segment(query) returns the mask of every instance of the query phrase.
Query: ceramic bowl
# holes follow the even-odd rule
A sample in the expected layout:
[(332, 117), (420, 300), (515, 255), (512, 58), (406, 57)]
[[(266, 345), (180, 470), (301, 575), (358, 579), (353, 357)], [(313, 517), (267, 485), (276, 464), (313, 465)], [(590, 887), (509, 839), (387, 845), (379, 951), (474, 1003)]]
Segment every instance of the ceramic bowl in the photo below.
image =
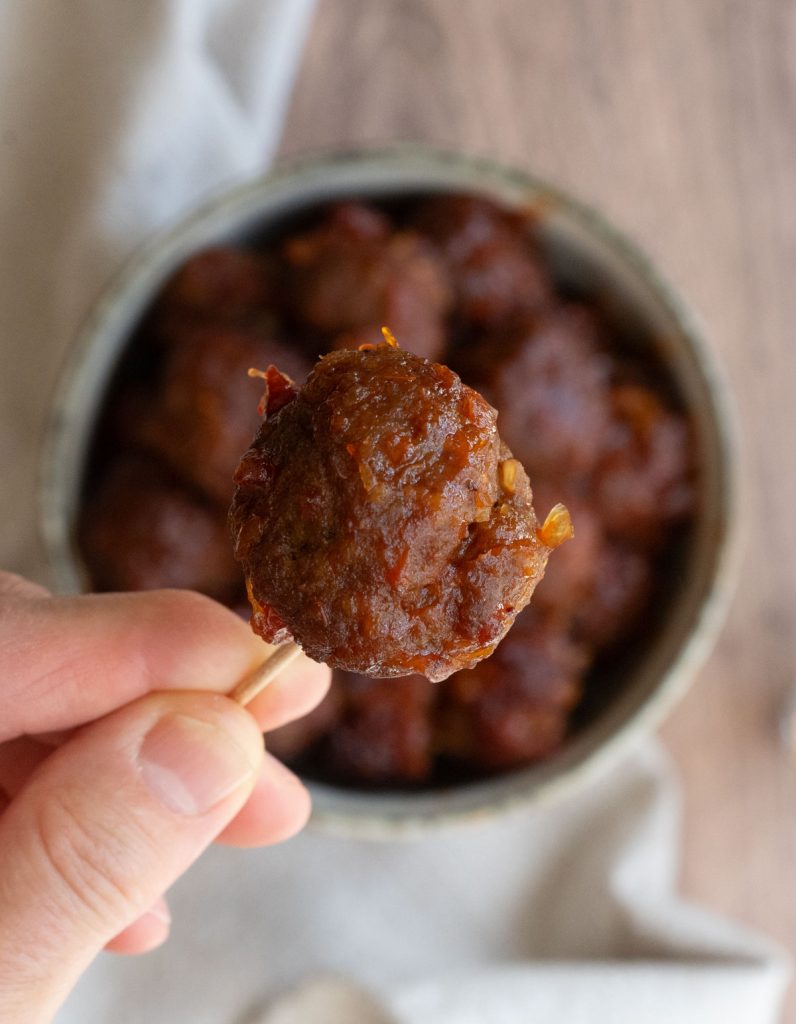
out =
[(723, 377), (687, 309), (646, 257), (596, 212), (529, 174), (477, 159), (411, 146), (383, 151), (328, 155), (279, 168), (267, 176), (219, 197), (141, 249), (101, 296), (75, 343), (57, 391), (42, 458), (41, 524), (57, 587), (66, 593), (84, 590), (87, 581), (73, 537), (88, 449), (109, 381), (134, 326), (170, 273), (194, 251), (218, 242), (263, 238), (299, 220), (311, 206), (342, 197), (398, 198), (420, 192), (469, 191), (539, 212), (541, 240), (561, 283), (600, 296), (638, 336), (652, 339), (692, 420), (700, 462), (698, 510), (660, 622), (611, 683), (609, 698), (577, 728), (559, 753), (542, 763), (486, 780), (417, 793), (368, 793), (312, 783), (315, 823), (348, 835), (396, 839), (456, 820), (477, 820), (521, 803), (549, 800), (587, 781), (615, 759), (636, 738), (654, 728), (683, 691), (712, 646), (731, 593), (735, 562), (735, 429)]

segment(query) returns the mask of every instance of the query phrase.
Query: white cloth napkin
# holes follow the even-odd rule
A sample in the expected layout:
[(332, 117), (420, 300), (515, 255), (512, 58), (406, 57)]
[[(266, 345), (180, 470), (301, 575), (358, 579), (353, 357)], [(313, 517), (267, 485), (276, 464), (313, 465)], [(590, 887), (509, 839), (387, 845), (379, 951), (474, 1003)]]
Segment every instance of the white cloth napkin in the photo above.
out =
[(766, 941), (678, 899), (676, 893), (679, 799), (669, 765), (658, 748), (650, 743), (577, 795), (553, 805), (475, 825), (456, 827), (407, 843), (384, 844), (339, 839), (310, 830), (279, 848), (243, 853), (214, 849), (169, 894), (175, 922), (171, 943), (141, 961), (104, 959), (93, 967), (68, 1004), (59, 1024), (183, 1024), (380, 1024), (391, 1021), (403, 1024), (774, 1024), (788, 968), (783, 955)]
[[(61, 1024), (381, 1024), (387, 1020), (428, 1024), (578, 1024), (582, 1022), (767, 1024), (774, 1021), (788, 969), (782, 955), (765, 941), (682, 902), (675, 895), (678, 802), (667, 763), (655, 747), (647, 747), (577, 796), (556, 805), (438, 834), (410, 844), (369, 844), (309, 833), (267, 852), (214, 849), (173, 889), (174, 935), (166, 947), (142, 959), (101, 958), (89, 971), (58, 1018)], [(33, 530), (36, 447), (57, 369), (71, 338), (99, 290), (137, 243), (222, 185), (260, 171), (273, 154), (313, 0), (4, 0), (0, 14), (0, 565), (46, 579)]]

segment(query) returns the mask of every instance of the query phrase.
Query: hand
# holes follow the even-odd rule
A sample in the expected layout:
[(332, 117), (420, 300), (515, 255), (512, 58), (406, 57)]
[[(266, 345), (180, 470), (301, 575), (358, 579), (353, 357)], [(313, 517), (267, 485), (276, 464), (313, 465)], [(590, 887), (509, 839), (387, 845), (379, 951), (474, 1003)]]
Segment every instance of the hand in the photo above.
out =
[(221, 695), (266, 658), (269, 649), (234, 614), (198, 594), (176, 591), (56, 598), (21, 578), (0, 573), (0, 1020), (49, 1021), (81, 973), (102, 948), (135, 954), (158, 946), (169, 933), (168, 909), (162, 894), (213, 840), (245, 847), (278, 842), (301, 829), (309, 813), (309, 796), (299, 780), (263, 750), (262, 732), (304, 714), (321, 699), (330, 681), (328, 670), (304, 659), (295, 662), (245, 710)]

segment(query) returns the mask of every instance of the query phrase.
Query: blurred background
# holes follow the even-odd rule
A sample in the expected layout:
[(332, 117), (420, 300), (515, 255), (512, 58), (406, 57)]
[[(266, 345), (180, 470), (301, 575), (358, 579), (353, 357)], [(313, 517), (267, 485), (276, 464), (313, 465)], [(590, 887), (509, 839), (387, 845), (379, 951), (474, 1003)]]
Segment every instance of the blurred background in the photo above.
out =
[[(695, 311), (731, 377), (744, 428), (746, 549), (739, 591), (717, 649), (662, 732), (664, 742), (679, 764), (685, 799), (683, 886), (686, 895), (765, 931), (796, 952), (796, 773), (793, 754), (781, 734), (782, 717), (796, 674), (796, 486), (791, 449), (796, 439), (796, 348), (792, 337), (796, 317), (796, 120), (796, 6), (780, 0), (737, 3), (732, 0), (617, 0), (608, 4), (584, 0), (430, 0), (320, 0), (294, 93), (280, 155), (291, 156), (323, 147), (417, 138), (530, 169), (591, 203), (645, 248)], [(796, 1000), (791, 992), (786, 1019), (796, 1021)]]

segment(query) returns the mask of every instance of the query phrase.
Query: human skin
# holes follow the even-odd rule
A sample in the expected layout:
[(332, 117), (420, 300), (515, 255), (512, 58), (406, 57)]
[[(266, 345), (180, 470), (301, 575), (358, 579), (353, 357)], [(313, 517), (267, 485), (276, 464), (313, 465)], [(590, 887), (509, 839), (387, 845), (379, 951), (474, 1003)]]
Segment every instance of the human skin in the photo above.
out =
[(262, 733), (304, 715), (321, 700), (329, 684), (328, 670), (305, 659), (295, 663), (245, 710), (223, 695), (265, 658), (270, 650), (237, 616), (206, 598), (184, 590), (58, 598), (15, 575), (0, 574), (0, 1020), (50, 1021), (82, 972), (103, 948), (120, 953), (142, 953), (164, 942), (169, 930), (169, 911), (162, 894), (213, 841), (240, 847), (266, 845), (286, 839), (302, 828), (309, 814), (309, 796), (300, 781), (263, 750)]

